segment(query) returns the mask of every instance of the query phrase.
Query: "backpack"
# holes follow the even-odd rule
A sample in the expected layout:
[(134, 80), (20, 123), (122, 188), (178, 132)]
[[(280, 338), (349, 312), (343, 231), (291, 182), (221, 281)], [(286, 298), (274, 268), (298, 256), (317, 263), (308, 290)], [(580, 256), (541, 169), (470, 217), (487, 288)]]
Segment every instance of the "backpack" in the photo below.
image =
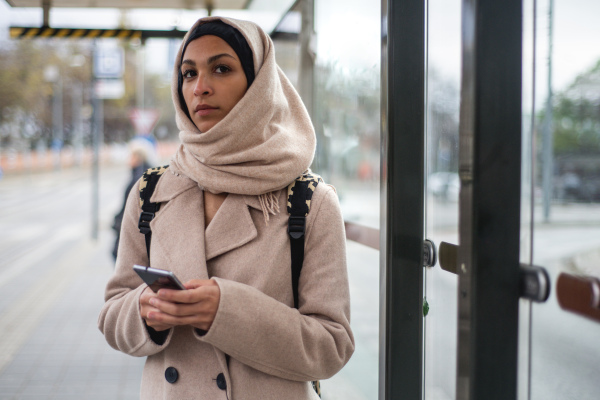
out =
[[(318, 184), (323, 181), (320, 176), (308, 170), (288, 186), (287, 209), (289, 215), (288, 224), (288, 232), (290, 239), (292, 282), (294, 308), (298, 309), (298, 290), (299, 280), (304, 258), (304, 239), (306, 231), (306, 218), (310, 210), (312, 196)], [(145, 238), (148, 260), (150, 260), (151, 229), (150, 223), (160, 208), (160, 203), (152, 203), (150, 199), (160, 178), (168, 168), (167, 165), (148, 169), (143, 175), (139, 185), (140, 195), (140, 206), (142, 210), (138, 223), (138, 228)], [(317, 394), (321, 397), (320, 381), (313, 381), (312, 385)]]

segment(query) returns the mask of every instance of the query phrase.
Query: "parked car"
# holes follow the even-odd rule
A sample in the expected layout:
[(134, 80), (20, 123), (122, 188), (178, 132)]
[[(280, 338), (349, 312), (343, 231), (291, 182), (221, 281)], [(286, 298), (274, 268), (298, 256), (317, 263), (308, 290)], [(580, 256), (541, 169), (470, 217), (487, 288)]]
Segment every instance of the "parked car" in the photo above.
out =
[(427, 181), (427, 192), (437, 198), (446, 201), (458, 201), (460, 189), (460, 179), (458, 173), (450, 172), (436, 172), (429, 175)]

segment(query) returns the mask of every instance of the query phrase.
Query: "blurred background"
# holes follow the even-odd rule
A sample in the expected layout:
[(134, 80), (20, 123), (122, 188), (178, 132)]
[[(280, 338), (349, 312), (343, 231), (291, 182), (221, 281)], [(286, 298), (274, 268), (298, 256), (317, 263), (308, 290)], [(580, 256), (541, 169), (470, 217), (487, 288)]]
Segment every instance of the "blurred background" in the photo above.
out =
[[(131, 155), (140, 148), (148, 165), (166, 165), (179, 144), (170, 92), (173, 63), (182, 32), (210, 11), (200, 2), (188, 9), (51, 8), (45, 13), (41, 2), (0, 0), (0, 287), (5, 295), (0, 298), (0, 399), (137, 398), (143, 362), (109, 349), (95, 324), (103, 300), (104, 285), (113, 270), (114, 224), (136, 165)], [(591, 0), (525, 0), (524, 4), (523, 103), (524, 152), (523, 161), (522, 257), (561, 271), (572, 270), (600, 276), (600, 101), (600, 6)], [(381, 125), (381, 44), (382, 26), (380, 1), (349, 0), (277, 1), (253, 0), (232, 9), (209, 7), (211, 14), (257, 21), (274, 40), (278, 63), (303, 97), (315, 125), (318, 141), (313, 170), (337, 188), (345, 220), (376, 229), (380, 229)], [(461, 1), (426, 1), (428, 38), (426, 81), (427, 184), (426, 231), (430, 240), (458, 243), (458, 137), (461, 61)], [(523, 372), (533, 367), (533, 376), (521, 378), (535, 387), (534, 399), (595, 398), (588, 393), (598, 393), (596, 360), (585, 356), (599, 332), (595, 324), (558, 313), (554, 296), (552, 305), (540, 311), (523, 303)], [(379, 382), (379, 251), (349, 240), (348, 253), (356, 352), (348, 365), (332, 379), (322, 382), (324, 399), (377, 399)], [(425, 320), (425, 398), (453, 399), (455, 391), (456, 328), (456, 276), (436, 268), (425, 270), (430, 313)], [(577, 350), (588, 361), (560, 364), (566, 358), (561, 340), (583, 343)], [(155, 33), (118, 39), (103, 31), (94, 38), (81, 38), (94, 30), (136, 30)], [(70, 30), (62, 37), (25, 28), (46, 26)], [(577, 337), (556, 327), (569, 324), (579, 326)], [(555, 377), (567, 374), (572, 385), (557, 385)], [(543, 331), (539, 344), (527, 345), (529, 337)]]

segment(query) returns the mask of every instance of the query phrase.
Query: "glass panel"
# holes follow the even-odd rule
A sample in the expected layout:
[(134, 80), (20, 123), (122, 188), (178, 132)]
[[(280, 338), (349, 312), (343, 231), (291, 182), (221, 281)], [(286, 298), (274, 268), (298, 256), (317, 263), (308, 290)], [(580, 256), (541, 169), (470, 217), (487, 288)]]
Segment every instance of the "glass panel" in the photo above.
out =
[[(531, 115), (535, 115), (534, 80), (536, 66), (533, 55), (534, 51), (534, 32), (538, 27), (534, 23), (533, 0), (524, 1), (523, 35), (522, 102), (522, 136), (521, 199), (520, 263), (528, 265), (533, 264), (531, 251), (532, 245), (533, 201), (534, 188), (532, 162), (535, 158), (534, 154), (535, 148), (532, 139), (536, 121)], [(529, 349), (530, 343), (529, 328), (532, 302), (521, 299), (519, 305), (519, 331), (518, 344), (519, 348), (518, 365), (518, 399), (527, 399), (528, 393), (529, 365)]]
[[(314, 121), (318, 137), (318, 147), (313, 169), (322, 175), (325, 181), (336, 186), (345, 220), (369, 227), (379, 229), (380, 196), (379, 192), (380, 94), (380, 2), (368, 3), (358, 0), (315, 1), (315, 13), (316, 49)], [(323, 399), (376, 399), (378, 395), (379, 319), (379, 251), (349, 240), (347, 253), (352, 305), (352, 326), (356, 343), (355, 353), (345, 368), (333, 378), (322, 382)]]
[[(39, 392), (50, 372), (60, 377), (75, 372), (87, 382), (89, 389), (111, 394), (107, 398), (122, 396), (138, 397), (142, 361), (113, 351), (97, 333), (95, 318), (102, 304), (102, 292), (112, 268), (113, 216), (120, 209), (131, 172), (126, 165), (129, 153), (125, 145), (132, 133), (125, 103), (109, 100), (104, 101), (105, 146), (102, 155), (99, 245), (88, 245), (90, 190), (89, 156), (91, 107), (89, 101), (91, 43), (48, 41), (7, 42), (0, 37), (1, 61), (17, 60), (0, 73), (0, 99), (0, 137), (0, 201), (4, 212), (0, 213), (0, 287), (9, 291), (0, 303), (0, 312), (5, 318), (11, 308), (13, 318), (0, 319), (18, 341), (6, 341), (0, 363), (0, 394), (19, 396)], [(320, 39), (314, 41), (317, 57), (315, 123), (320, 138), (314, 169), (337, 188), (346, 219), (379, 229), (380, 4), (336, 0), (316, 2), (316, 29)], [(352, 300), (352, 323), (356, 341), (356, 351), (349, 364), (332, 379), (322, 382), (323, 399), (370, 400), (378, 397), (379, 289), (379, 251), (349, 241), (347, 252)], [(129, 99), (135, 99), (135, 90), (145, 87), (144, 96), (137, 94), (146, 106), (162, 110), (161, 120), (154, 132), (159, 140), (159, 165), (167, 164), (178, 143), (170, 96), (169, 63), (177, 47), (164, 40), (149, 39), (143, 49), (125, 44), (128, 71), (138, 71), (126, 76)], [(49, 59), (62, 69), (65, 116), (80, 114), (84, 120), (65, 118), (61, 170), (54, 171), (54, 163), (60, 160), (53, 137), (52, 114), (56, 81), (43, 76)], [(251, 12), (217, 10), (216, 14), (256, 20), (269, 33), (294, 0), (249, 2)], [(284, 39), (276, 44), (278, 61), (295, 84), (297, 79), (298, 53), (293, 33), (298, 32), (298, 16), (297, 12), (278, 27)], [(156, 17), (160, 12), (160, 23), (186, 29), (206, 11), (160, 11), (129, 12), (126, 17), (137, 27), (156, 28)], [(33, 97), (23, 90), (13, 91), (9, 83), (11, 74), (26, 78)], [(55, 275), (53, 290), (34, 290), (47, 273)], [(74, 391), (67, 383), (53, 378), (54, 394)], [(48, 345), (51, 335), (46, 332), (59, 333), (67, 347)], [(22, 25), (36, 25), (42, 12), (38, 9), (27, 14), (38, 19), (23, 19)], [(75, 312), (94, 318), (72, 318), (65, 324), (55, 324), (61, 318), (66, 319)], [(0, 2), (0, 25), (6, 29), (4, 18), (7, 6)], [(102, 19), (112, 17), (116, 26), (120, 14), (100, 12)], [(96, 334), (82, 346), (82, 331)], [(64, 12), (53, 12), (53, 20), (65, 21)], [(83, 13), (69, 19), (90, 22)], [(71, 104), (84, 105), (72, 111)], [(62, 286), (71, 288), (60, 295)], [(57, 272), (74, 271), (72, 275)], [(17, 312), (27, 307), (28, 313)]]
[[(458, 137), (461, 60), (461, 0), (445, 1), (429, 1), (428, 20), (428, 65), (426, 77), (427, 87), (427, 166), (426, 237), (434, 242), (438, 248), (442, 241), (458, 245), (458, 198), (460, 184), (458, 174)], [(455, 399), (456, 372), (457, 316), (457, 276), (441, 269), (439, 265), (425, 270), (425, 297), (429, 306), (429, 311), (425, 319), (424, 335), (425, 341), (424, 363), (425, 399)]]
[[(533, 228), (523, 224), (523, 230), (530, 230), (523, 237), (533, 237), (532, 257), (524, 253), (521, 260), (545, 267), (549, 271), (552, 284), (551, 296), (546, 303), (531, 305), (531, 323), (522, 319), (521, 340), (530, 340), (531, 345), (521, 343), (528, 351), (529, 358), (520, 364), (521, 376), (530, 368), (529, 379), (521, 380), (520, 398), (541, 399), (598, 399), (598, 374), (600, 370), (600, 349), (597, 345), (600, 329), (600, 322), (561, 309), (559, 302), (565, 298), (557, 295), (557, 280), (564, 273), (600, 278), (600, 51), (599, 43), (600, 33), (597, 17), (600, 13), (600, 3), (581, 0), (570, 1), (560, 0), (540, 1), (534, 14), (532, 0), (525, 4), (526, 31), (535, 32), (535, 40), (526, 41), (526, 55), (536, 45), (535, 65), (531, 56), (524, 58), (524, 71), (535, 72), (535, 85), (529, 89), (529, 110), (524, 112), (530, 122), (533, 108), (533, 138), (528, 148), (524, 145), (524, 158), (535, 167), (525, 179), (534, 181), (533, 190), (526, 193), (533, 204)], [(535, 93), (535, 107), (531, 106), (531, 93)], [(537, 28), (533, 29), (533, 18), (536, 18)], [(522, 308), (527, 312), (527, 303)], [(575, 293), (571, 299), (582, 293)]]

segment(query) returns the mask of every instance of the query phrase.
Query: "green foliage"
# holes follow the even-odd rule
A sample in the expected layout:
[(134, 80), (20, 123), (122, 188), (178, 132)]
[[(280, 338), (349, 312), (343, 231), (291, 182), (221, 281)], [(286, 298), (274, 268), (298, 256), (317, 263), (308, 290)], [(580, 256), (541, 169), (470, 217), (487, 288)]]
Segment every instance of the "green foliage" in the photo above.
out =
[[(55, 88), (62, 86), (63, 123), (65, 144), (70, 144), (74, 130), (72, 124), (74, 110), (82, 110), (84, 129), (84, 145), (91, 143), (91, 100), (93, 42), (89, 40), (35, 39), (36, 40), (0, 41), (0, 147), (33, 148), (41, 142), (49, 146), (52, 140), (52, 102)], [(142, 73), (137, 66), (137, 49), (127, 42), (122, 42), (125, 52), (125, 94), (122, 99), (104, 100), (104, 140), (108, 143), (116, 141), (124, 142), (130, 139), (135, 133), (129, 118), (129, 111), (137, 105), (138, 74)], [(171, 100), (170, 85), (163, 77), (148, 74), (144, 76), (145, 90), (144, 97), (145, 107), (158, 108), (161, 112), (161, 123), (165, 127), (164, 131), (176, 135), (174, 112)], [(60, 78), (60, 86), (48, 81), (44, 72), (49, 66), (57, 67)], [(83, 103), (74, 108), (74, 98), (78, 98)]]
[[(600, 153), (600, 60), (593, 68), (577, 77), (573, 83), (563, 92), (557, 95), (554, 104), (553, 113), (554, 149), (556, 154), (577, 153)], [(545, 113), (541, 113), (542, 121)]]
[(430, 308), (428, 303), (426, 297), (424, 297), (423, 302), (423, 316), (426, 317), (428, 315), (429, 311)]

